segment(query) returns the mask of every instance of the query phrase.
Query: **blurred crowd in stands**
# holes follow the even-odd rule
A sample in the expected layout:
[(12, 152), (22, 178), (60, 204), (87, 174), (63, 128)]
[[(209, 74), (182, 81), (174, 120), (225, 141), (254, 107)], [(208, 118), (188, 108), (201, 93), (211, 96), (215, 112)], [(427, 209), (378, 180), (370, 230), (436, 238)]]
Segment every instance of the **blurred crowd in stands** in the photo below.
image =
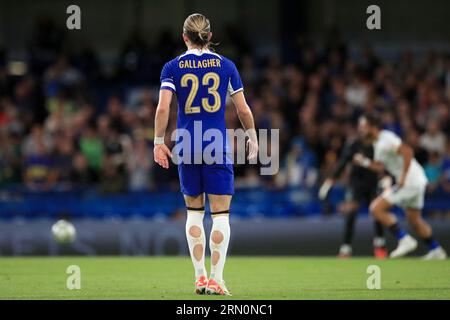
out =
[[(178, 190), (177, 170), (173, 164), (168, 172), (154, 164), (152, 152), (154, 118), (158, 95), (159, 76), (162, 65), (184, 50), (182, 41), (165, 32), (154, 42), (137, 32), (133, 33), (118, 54), (114, 72), (105, 72), (102, 68), (102, 60), (87, 44), (70, 50), (66, 34), (48, 19), (41, 19), (36, 25), (27, 47), (26, 74), (15, 75), (6, 48), (0, 52), (0, 186), (23, 184), (30, 190), (68, 190), (92, 185), (105, 193), (153, 190)], [(353, 51), (336, 39), (321, 46), (303, 36), (297, 37), (295, 48), (282, 58), (275, 56), (259, 57), (231, 27), (215, 50), (233, 59), (238, 66), (244, 83), (246, 96), (254, 114), (257, 128), (280, 128), (280, 171), (278, 175), (261, 177), (255, 166), (241, 165), (235, 167), (237, 186), (274, 188), (293, 187), (315, 187), (334, 167), (347, 138), (354, 137), (356, 120), (363, 112), (376, 110), (381, 113), (385, 128), (393, 130), (412, 146), (430, 181), (429, 193), (450, 194), (450, 53), (429, 51), (421, 54), (406, 50), (399, 52), (393, 60), (378, 55), (368, 46)], [(228, 101), (226, 119), (230, 129), (241, 126), (232, 107)], [(169, 132), (174, 129), (177, 109), (173, 105)]]

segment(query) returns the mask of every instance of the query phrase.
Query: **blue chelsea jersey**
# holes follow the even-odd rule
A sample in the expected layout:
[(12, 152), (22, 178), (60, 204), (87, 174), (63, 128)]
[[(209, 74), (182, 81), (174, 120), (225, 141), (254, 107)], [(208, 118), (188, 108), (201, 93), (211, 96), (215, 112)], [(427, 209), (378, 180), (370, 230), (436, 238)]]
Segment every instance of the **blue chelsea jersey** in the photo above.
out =
[[(223, 139), (222, 143), (224, 152), (229, 153), (229, 146), (226, 133), (225, 114), (227, 93), (231, 95), (243, 90), (243, 85), (235, 64), (227, 58), (208, 50), (192, 49), (165, 64), (161, 73), (161, 89), (170, 90), (176, 94), (178, 102), (178, 108), (177, 129), (184, 129), (190, 132), (191, 137), (190, 144), (192, 153), (202, 151), (210, 142), (204, 140), (216, 140), (205, 133), (209, 129), (219, 130)], [(178, 130), (177, 143), (181, 143), (184, 138), (180, 138), (180, 130)], [(202, 146), (195, 149), (194, 145), (201, 146)]]

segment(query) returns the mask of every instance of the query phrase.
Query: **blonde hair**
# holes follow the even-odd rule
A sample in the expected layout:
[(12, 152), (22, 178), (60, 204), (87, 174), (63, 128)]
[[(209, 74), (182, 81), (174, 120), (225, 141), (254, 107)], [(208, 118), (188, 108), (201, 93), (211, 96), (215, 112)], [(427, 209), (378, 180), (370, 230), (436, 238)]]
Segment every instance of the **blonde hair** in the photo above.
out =
[(203, 15), (198, 13), (195, 13), (188, 16), (185, 21), (183, 27), (183, 32), (188, 38), (192, 44), (197, 45), (203, 47), (209, 47), (210, 43), (209, 34), (211, 31), (210, 21)]

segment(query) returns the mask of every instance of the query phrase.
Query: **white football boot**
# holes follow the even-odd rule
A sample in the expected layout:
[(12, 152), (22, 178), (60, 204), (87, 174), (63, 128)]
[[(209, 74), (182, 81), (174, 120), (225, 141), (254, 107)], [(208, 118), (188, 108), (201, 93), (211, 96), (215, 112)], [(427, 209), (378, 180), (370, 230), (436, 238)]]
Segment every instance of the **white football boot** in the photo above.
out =
[(402, 239), (399, 240), (398, 245), (396, 249), (390, 253), (390, 258), (397, 258), (402, 257), (413, 251), (417, 248), (418, 243), (417, 242), (414, 238), (409, 235), (405, 235)]
[(444, 260), (447, 258), (447, 254), (445, 250), (441, 247), (440, 246), (436, 248), (429, 251), (426, 255), (421, 258), (424, 260)]
[(342, 244), (340, 247), (338, 257), (343, 259), (350, 258), (352, 255), (352, 247), (348, 244)]

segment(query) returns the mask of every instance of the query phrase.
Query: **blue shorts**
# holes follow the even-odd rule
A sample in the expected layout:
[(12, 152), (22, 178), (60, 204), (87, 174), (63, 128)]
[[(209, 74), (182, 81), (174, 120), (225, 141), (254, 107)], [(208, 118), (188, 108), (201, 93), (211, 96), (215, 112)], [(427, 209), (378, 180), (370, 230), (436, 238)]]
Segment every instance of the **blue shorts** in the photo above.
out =
[(222, 164), (179, 164), (178, 169), (181, 191), (185, 195), (192, 196), (196, 196), (202, 193), (220, 195), (234, 195), (234, 178), (233, 165), (228, 163)]

